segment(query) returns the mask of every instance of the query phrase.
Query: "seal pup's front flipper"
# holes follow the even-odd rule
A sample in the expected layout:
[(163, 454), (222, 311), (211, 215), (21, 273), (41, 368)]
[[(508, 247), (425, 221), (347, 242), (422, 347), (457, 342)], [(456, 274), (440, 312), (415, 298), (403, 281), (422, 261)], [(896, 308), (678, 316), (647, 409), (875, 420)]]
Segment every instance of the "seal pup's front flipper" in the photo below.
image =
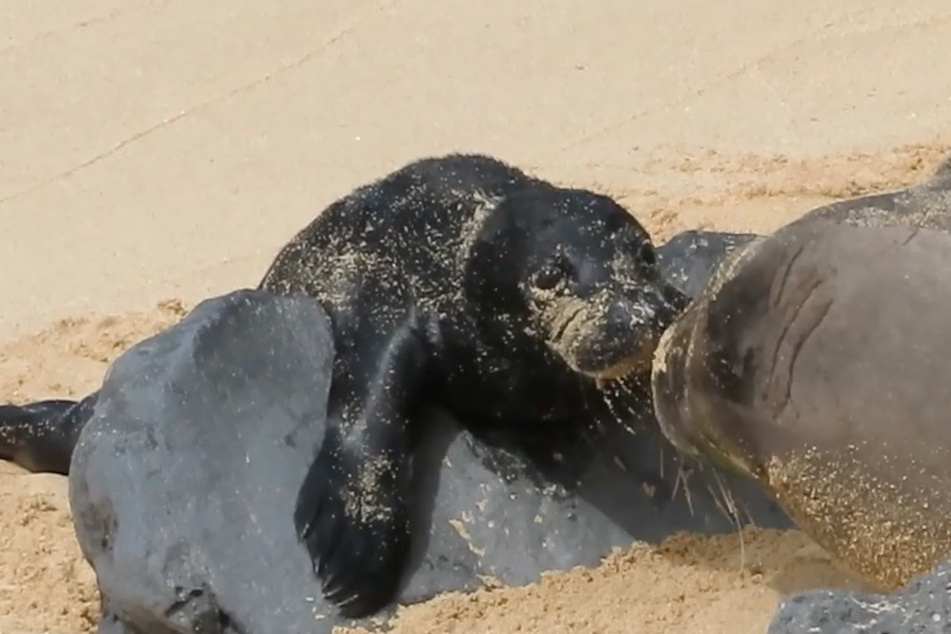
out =
[(411, 491), (412, 460), (409, 430), (410, 414), (423, 381), (427, 355), (425, 343), (411, 324), (402, 324), (389, 332), (368, 322), (345, 339), (361, 342), (338, 356), (334, 370), (326, 437), (300, 488), (294, 519), (296, 528), (311, 555), (325, 595), (347, 618), (367, 617), (387, 605), (395, 597), (409, 556), (410, 540), (408, 501)]
[(22, 405), (0, 405), (0, 457), (34, 473), (43, 472), (68, 475), (72, 453), (82, 429), (92, 416), (99, 392), (95, 392), (79, 401), (55, 399), (34, 402)]

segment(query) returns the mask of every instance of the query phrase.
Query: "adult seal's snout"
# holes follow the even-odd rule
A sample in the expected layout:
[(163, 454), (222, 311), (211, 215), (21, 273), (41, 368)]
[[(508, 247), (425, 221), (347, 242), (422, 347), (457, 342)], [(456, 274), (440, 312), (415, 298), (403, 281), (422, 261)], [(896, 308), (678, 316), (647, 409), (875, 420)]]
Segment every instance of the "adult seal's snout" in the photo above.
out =
[(655, 351), (652, 367), (651, 382), (652, 393), (657, 421), (663, 433), (678, 450), (693, 457), (700, 457), (699, 449), (692, 439), (692, 431), (689, 427), (689, 422), (680, 415), (686, 399), (686, 379), (683, 359), (687, 349), (685, 334), (691, 332), (685, 314), (684, 318), (677, 323), (677, 327), (668, 328), (662, 336)]
[[(712, 394), (735, 394), (729, 387), (736, 384), (735, 376), (742, 363), (728, 356), (727, 346), (733, 339), (720, 340), (710, 332), (720, 332), (735, 319), (730, 315), (715, 311), (713, 305), (724, 306), (724, 287), (756, 252), (763, 239), (757, 237), (736, 248), (722, 259), (697, 299), (678, 315), (664, 332), (654, 352), (651, 385), (657, 421), (662, 431), (672, 444), (685, 454), (710, 460), (721, 465), (752, 476), (756, 469), (749, 460), (738, 458), (747, 454), (740, 440), (749, 441), (733, 424), (728, 434), (721, 426), (707, 424), (714, 401), (717, 406), (730, 410), (734, 418), (744, 418), (745, 414), (736, 402), (711, 398)], [(767, 295), (761, 283), (754, 288), (748, 283), (743, 287), (746, 296)], [(737, 303), (745, 302), (747, 298), (736, 298)], [(726, 294), (738, 287), (734, 283)], [(724, 322), (718, 326), (717, 319)]]

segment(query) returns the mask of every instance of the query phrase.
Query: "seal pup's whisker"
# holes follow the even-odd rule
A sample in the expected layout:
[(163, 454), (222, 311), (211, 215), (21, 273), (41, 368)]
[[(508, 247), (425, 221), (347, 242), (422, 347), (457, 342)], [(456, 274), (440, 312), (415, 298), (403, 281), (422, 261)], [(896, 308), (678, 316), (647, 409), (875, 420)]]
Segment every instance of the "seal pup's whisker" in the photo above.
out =
[[(622, 377), (622, 378), (604, 381), (599, 384), (599, 392), (608, 408), (610, 413), (618, 424), (622, 427), (632, 436), (636, 436), (638, 432), (628, 421), (632, 420), (641, 421), (647, 412), (635, 410), (635, 405), (641, 402), (641, 397), (635, 394), (634, 387), (628, 383), (629, 379), (640, 384), (636, 377)], [(622, 416), (618, 411), (617, 407), (621, 407), (629, 417)]]
[(615, 402), (608, 393), (602, 390), (601, 393), (602, 399), (607, 406), (610, 414), (614, 419), (614, 421), (618, 424), (628, 433), (632, 436), (638, 435), (634, 428), (628, 423), (626, 419), (619, 415), (615, 407)]
[[(716, 469), (711, 469), (715, 481), (726, 505), (729, 512), (730, 520), (736, 528), (740, 543), (740, 569), (745, 569), (745, 541), (743, 533), (742, 523), (731, 491), (725, 487), (721, 478)], [(717, 502), (718, 507), (721, 505)]]
[(671, 500), (675, 499), (681, 482), (683, 483), (685, 499), (692, 517), (695, 515), (688, 481), (693, 472), (682, 463), (681, 464), (678, 469), (673, 490), (671, 494)]

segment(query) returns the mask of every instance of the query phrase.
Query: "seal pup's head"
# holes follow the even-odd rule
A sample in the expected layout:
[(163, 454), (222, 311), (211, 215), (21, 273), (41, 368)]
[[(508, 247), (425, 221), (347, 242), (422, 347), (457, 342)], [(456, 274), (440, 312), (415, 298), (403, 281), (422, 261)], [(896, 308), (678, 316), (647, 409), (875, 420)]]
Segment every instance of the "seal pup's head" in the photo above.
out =
[(519, 328), (538, 339), (573, 370), (598, 381), (608, 380), (647, 370), (660, 335), (687, 302), (684, 296), (662, 279), (651, 238), (634, 217), (611, 198), (585, 190), (554, 187), (542, 184), (528, 187), (497, 202), (485, 220), (474, 243), (470, 269), (467, 275), (467, 290), (492, 300), (494, 322), (505, 321), (511, 328)]

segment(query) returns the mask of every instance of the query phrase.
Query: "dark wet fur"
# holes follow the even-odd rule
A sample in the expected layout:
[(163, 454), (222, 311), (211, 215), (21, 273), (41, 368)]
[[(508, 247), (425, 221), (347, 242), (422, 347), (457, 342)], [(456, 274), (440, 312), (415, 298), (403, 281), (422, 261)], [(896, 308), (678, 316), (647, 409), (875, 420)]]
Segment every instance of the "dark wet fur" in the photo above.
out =
[[(321, 300), (334, 322), (338, 360), (331, 389), (327, 437), (301, 489), (295, 523), (317, 565), (327, 596), (347, 616), (366, 616), (385, 606), (397, 592), (409, 553), (408, 506), (411, 502), (413, 420), (419, 404), (432, 403), (447, 408), (472, 429), (501, 425), (566, 425), (592, 415), (591, 406), (601, 403), (593, 380), (578, 375), (546, 346), (526, 308), (523, 288), (528, 274), (543, 266), (563, 242), (585, 242), (600, 250), (611, 235), (630, 254), (652, 249), (647, 233), (614, 201), (587, 191), (557, 188), (486, 156), (453, 156), (417, 161), (335, 202), (284, 249), (262, 282), (262, 288), (280, 293), (302, 291)], [(642, 267), (643, 283), (668, 292), (651, 259)], [(484, 199), (500, 200), (496, 209), (487, 211), (478, 234), (470, 233)], [(353, 505), (366, 505), (360, 517), (354, 516)], [(576, 228), (566, 217), (589, 229)]]
[(0, 459), (7, 460), (33, 472), (45, 472), (67, 475), (73, 450), (82, 429), (92, 416), (98, 393), (94, 393), (79, 401), (57, 399), (35, 402), (23, 405), (0, 405)]

